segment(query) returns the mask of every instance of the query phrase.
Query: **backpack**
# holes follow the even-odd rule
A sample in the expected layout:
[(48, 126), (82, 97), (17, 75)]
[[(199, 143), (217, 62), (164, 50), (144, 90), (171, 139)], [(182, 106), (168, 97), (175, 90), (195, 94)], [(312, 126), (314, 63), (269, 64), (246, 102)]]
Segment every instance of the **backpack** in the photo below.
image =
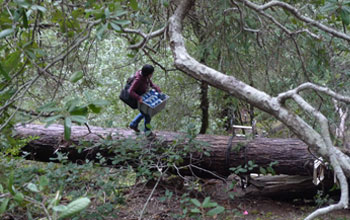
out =
[(119, 97), (122, 101), (128, 105), (133, 109), (136, 109), (138, 106), (137, 100), (131, 97), (128, 90), (129, 90), (130, 87), (136, 76), (133, 76), (129, 77), (125, 86), (120, 93)]

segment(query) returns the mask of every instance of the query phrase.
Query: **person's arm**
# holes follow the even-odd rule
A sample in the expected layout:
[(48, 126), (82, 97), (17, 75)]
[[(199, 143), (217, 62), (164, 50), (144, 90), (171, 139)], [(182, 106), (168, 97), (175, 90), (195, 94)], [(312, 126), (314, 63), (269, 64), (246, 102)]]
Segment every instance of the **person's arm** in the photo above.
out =
[(156, 90), (157, 92), (161, 93), (161, 89), (150, 80), (150, 86)]
[(139, 102), (141, 103), (142, 101), (142, 97), (140, 96), (135, 92), (139, 86), (141, 82), (140, 78), (136, 77), (132, 83), (128, 91), (131, 97), (135, 99)]

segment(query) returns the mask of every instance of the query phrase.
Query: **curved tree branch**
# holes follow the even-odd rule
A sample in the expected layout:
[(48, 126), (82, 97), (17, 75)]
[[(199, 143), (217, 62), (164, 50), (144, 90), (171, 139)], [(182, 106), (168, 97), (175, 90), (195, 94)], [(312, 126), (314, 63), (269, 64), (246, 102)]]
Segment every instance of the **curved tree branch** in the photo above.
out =
[(131, 33), (140, 35), (143, 39), (143, 40), (136, 44), (129, 46), (129, 49), (138, 49), (142, 47), (149, 39), (160, 36), (161, 35), (165, 32), (167, 28), (167, 24), (162, 28), (160, 29), (155, 31), (148, 34), (143, 33), (141, 30), (127, 29), (129, 28), (123, 29), (124, 34), (125, 33)]
[(350, 97), (348, 96), (342, 95), (338, 93), (335, 92), (327, 87), (317, 85), (310, 82), (306, 82), (291, 90), (285, 92), (278, 95), (277, 99), (278, 99), (280, 103), (283, 103), (286, 99), (291, 98), (294, 94), (298, 94), (300, 92), (304, 90), (311, 89), (317, 91), (322, 92), (328, 95), (337, 100), (350, 104)]

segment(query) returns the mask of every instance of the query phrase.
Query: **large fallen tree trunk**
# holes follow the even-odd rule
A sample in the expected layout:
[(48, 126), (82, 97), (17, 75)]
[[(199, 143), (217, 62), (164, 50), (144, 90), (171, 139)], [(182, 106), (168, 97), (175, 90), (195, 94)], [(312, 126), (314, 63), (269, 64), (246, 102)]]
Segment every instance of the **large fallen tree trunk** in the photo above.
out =
[[(273, 171), (277, 174), (308, 176), (313, 176), (315, 156), (309, 152), (307, 146), (301, 141), (297, 139), (280, 139), (258, 138), (248, 141), (241, 138), (233, 138), (230, 145), (230, 137), (226, 136), (206, 135), (200, 135), (196, 137), (196, 141), (207, 143), (206, 148), (209, 149), (210, 156), (206, 156), (201, 153), (192, 153), (190, 158), (185, 159), (182, 166), (192, 163), (193, 165), (191, 170), (181, 170), (182, 175), (194, 173), (200, 177), (213, 176), (207, 170), (219, 176), (226, 177), (231, 174), (230, 168), (241, 166), (249, 166), (247, 162), (252, 161), (257, 166), (248, 171), (258, 173), (262, 168), (266, 169), (272, 163), (278, 163), (272, 167)], [(17, 126), (16, 129), (18, 137), (37, 137), (39, 138), (29, 142), (22, 150), (29, 153), (28, 158), (40, 161), (50, 161), (50, 158), (56, 157), (55, 152), (63, 152), (68, 154), (68, 160), (75, 161), (84, 161), (87, 159), (92, 160), (96, 159), (97, 152), (103, 155), (108, 159), (115, 156), (98, 147), (82, 149), (78, 150), (79, 141), (84, 140), (90, 142), (98, 142), (104, 137), (110, 135), (112, 139), (119, 140), (136, 137), (132, 130), (125, 129), (113, 129), (109, 128), (105, 129), (97, 127), (90, 127), (91, 133), (85, 126), (72, 126), (72, 133), (70, 141), (65, 141), (63, 137), (63, 126), (59, 125), (52, 125), (46, 128), (42, 125), (35, 125), (32, 124), (24, 126)], [(178, 138), (180, 133), (156, 131), (157, 139), (162, 139), (161, 145), (165, 146)]]
[[(322, 186), (317, 187), (312, 182), (314, 170), (314, 164), (316, 157), (310, 153), (307, 146), (301, 141), (297, 139), (281, 139), (257, 138), (249, 141), (241, 138), (212, 135), (200, 135), (196, 137), (196, 143), (206, 143), (205, 148), (209, 149), (210, 155), (206, 156), (202, 153), (192, 152), (179, 167), (185, 167), (188, 169), (173, 170), (171, 171), (181, 175), (194, 175), (204, 178), (226, 178), (234, 172), (229, 168), (240, 167), (252, 167), (248, 161), (253, 161), (256, 166), (252, 170), (248, 170), (248, 173), (259, 173), (263, 167), (266, 170), (273, 163), (278, 163), (272, 167), (275, 174), (286, 174), (281, 176), (271, 177), (267, 180), (263, 178), (252, 178), (249, 182), (251, 186), (247, 188), (246, 192), (251, 195), (260, 195), (273, 197), (277, 195), (281, 199), (285, 199), (299, 197), (312, 197), (321, 188), (324, 190), (330, 189), (333, 184), (333, 175), (329, 170), (325, 170), (325, 180)], [(52, 161), (51, 159), (57, 157), (57, 152), (65, 153), (68, 160), (79, 163), (83, 163), (87, 160), (98, 161), (98, 154), (103, 155), (107, 162), (106, 165), (115, 166), (119, 165), (111, 162), (117, 155), (103, 147), (96, 147), (96, 143), (103, 142), (108, 137), (114, 140), (118, 140), (135, 139), (136, 135), (133, 131), (126, 129), (117, 129), (94, 127), (74, 126), (72, 128), (71, 140), (66, 142), (63, 137), (64, 127), (60, 125), (52, 125), (46, 128), (42, 125), (37, 125), (31, 124), (29, 125), (16, 127), (17, 136), (23, 138), (36, 137), (21, 149), (27, 157), (25, 158), (40, 161)], [(144, 142), (145, 147), (167, 147), (182, 135), (178, 133), (157, 131), (157, 139), (162, 141), (150, 141)], [(82, 142), (95, 144), (95, 147), (82, 147)], [(115, 148), (122, 147), (121, 142), (115, 142)], [(132, 165), (130, 161), (127, 164)]]

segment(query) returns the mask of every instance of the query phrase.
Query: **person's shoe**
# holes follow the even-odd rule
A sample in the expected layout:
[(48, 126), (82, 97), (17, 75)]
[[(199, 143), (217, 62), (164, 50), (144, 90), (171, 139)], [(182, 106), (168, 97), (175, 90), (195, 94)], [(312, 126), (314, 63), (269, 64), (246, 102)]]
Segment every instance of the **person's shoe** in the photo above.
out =
[(137, 133), (141, 132), (140, 131), (137, 127), (134, 127), (130, 125), (129, 128), (133, 130)]

